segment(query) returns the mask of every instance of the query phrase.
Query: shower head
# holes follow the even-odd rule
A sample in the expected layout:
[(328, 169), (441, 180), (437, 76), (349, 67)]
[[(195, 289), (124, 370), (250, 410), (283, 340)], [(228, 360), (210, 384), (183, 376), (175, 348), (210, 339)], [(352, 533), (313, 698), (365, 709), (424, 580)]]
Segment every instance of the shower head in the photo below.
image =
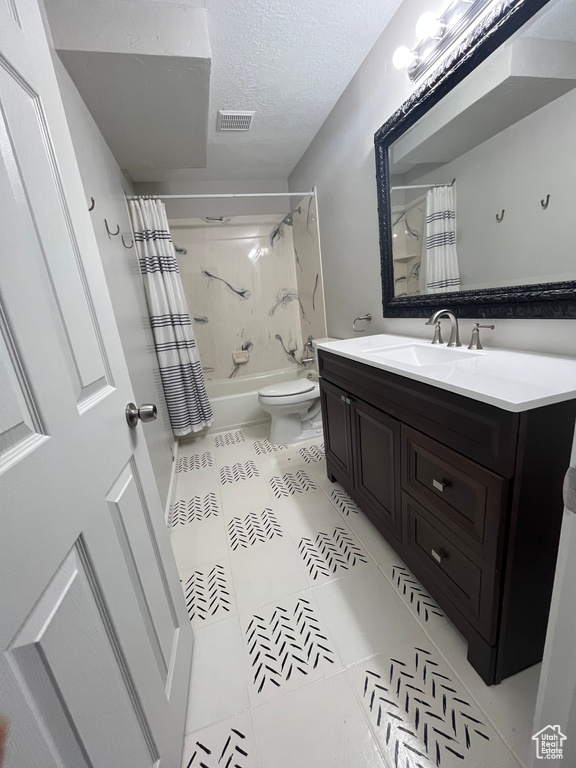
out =
[(286, 224), (289, 226), (293, 226), (293, 217), (295, 213), (301, 214), (301, 207), (299, 206), (286, 215), (282, 221), (282, 224)]
[(270, 242), (272, 247), (275, 239), (280, 236), (281, 230), (283, 225), (293, 226), (293, 217), (295, 213), (301, 214), (301, 207), (299, 206), (288, 213), (276, 227), (272, 231), (270, 235)]

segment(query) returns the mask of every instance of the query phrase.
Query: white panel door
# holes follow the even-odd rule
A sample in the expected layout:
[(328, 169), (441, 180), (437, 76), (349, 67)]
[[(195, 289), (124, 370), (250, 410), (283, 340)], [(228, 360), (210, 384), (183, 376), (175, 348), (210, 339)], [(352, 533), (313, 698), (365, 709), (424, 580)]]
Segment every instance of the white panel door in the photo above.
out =
[[(562, 766), (576, 766), (576, 656), (575, 649), (576, 627), (575, 595), (576, 575), (576, 511), (565, 508), (560, 540), (553, 592), (533, 727), (533, 733), (537, 734), (549, 725), (560, 727), (561, 734), (567, 738), (557, 745), (563, 749), (562, 759), (556, 759), (555, 764)], [(537, 742), (533, 739), (531, 768), (546, 764), (537, 757)], [(572, 472), (576, 471), (576, 437), (575, 433), (571, 462)]]
[(0, 712), (12, 721), (7, 756), (8, 768), (52, 767), (81, 768), (176, 768), (180, 764), (192, 646), (192, 635), (141, 428), (129, 429), (123, 411), (133, 396), (45, 36), (37, 0), (0, 0)]

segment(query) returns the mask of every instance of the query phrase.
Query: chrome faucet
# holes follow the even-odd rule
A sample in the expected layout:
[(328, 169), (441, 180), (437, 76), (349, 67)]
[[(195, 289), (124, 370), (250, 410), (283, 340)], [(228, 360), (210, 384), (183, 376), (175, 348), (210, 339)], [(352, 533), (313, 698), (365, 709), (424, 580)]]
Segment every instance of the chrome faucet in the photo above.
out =
[(458, 347), (462, 346), (459, 337), (458, 322), (453, 312), (446, 309), (440, 309), (431, 316), (426, 323), (426, 325), (436, 325), (433, 343), (442, 343), (439, 326), (439, 319), (443, 316), (449, 317), (451, 324), (451, 329), (450, 338), (447, 347)]
[(313, 343), (313, 339), (310, 334), (307, 341), (304, 345), (304, 349), (308, 351), (303, 354), (305, 355), (302, 359), (301, 363), (304, 365), (311, 363), (315, 363), (315, 351)]

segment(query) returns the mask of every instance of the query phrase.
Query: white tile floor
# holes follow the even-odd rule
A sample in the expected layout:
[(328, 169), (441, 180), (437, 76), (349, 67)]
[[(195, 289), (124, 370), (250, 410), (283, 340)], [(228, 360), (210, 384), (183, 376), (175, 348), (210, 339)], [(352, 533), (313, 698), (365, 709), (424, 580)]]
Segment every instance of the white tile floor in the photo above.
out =
[(539, 670), (538, 666), (488, 688), (466, 661), (466, 643), (343, 489), (327, 480), (321, 440), (281, 449), (268, 443), (266, 425), (203, 437), (180, 448), (171, 525), (173, 545), (195, 638), (183, 768), (422, 768), (464, 766), (472, 768), (515, 768), (528, 762)]

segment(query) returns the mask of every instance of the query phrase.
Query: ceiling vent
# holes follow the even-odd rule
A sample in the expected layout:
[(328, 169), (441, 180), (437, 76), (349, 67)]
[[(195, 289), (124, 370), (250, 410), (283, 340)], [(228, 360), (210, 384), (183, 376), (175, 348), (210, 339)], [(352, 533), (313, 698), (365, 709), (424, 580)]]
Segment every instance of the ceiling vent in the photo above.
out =
[(242, 111), (220, 110), (218, 111), (217, 126), (217, 130), (222, 131), (246, 131), (250, 130), (255, 112), (253, 111)]

